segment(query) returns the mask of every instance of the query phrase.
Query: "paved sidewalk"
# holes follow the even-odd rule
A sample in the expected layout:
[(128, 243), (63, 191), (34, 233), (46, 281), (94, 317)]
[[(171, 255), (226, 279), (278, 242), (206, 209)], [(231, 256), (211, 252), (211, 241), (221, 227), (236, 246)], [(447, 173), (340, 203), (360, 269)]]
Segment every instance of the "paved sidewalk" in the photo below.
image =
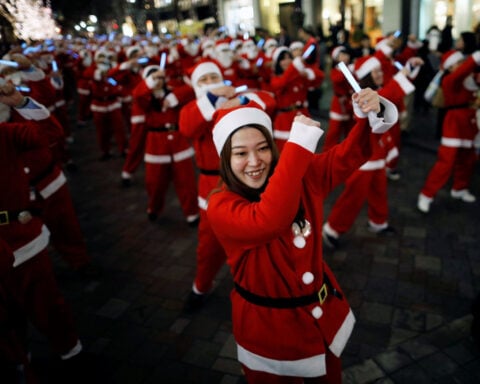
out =
[[(59, 283), (74, 311), (83, 343), (91, 365), (87, 368), (91, 383), (134, 384), (172, 383), (245, 384), (235, 357), (235, 345), (231, 332), (229, 293), (233, 285), (227, 267), (218, 275), (215, 288), (203, 309), (191, 315), (182, 311), (195, 271), (196, 231), (185, 224), (172, 187), (165, 211), (155, 224), (147, 220), (142, 168), (135, 177), (135, 183), (129, 188), (120, 188), (119, 177), (123, 159), (117, 156), (106, 162), (99, 162), (93, 125), (74, 130), (75, 140), (70, 149), (79, 167), (78, 173), (68, 173), (69, 184), (91, 255), (103, 272), (98, 278), (86, 279), (79, 277), (67, 267), (56, 253), (52, 251)], [(469, 205), (450, 199), (447, 187), (439, 193), (428, 216), (422, 215), (416, 210), (416, 197), (435, 158), (434, 114), (415, 115), (411, 132), (401, 152), (401, 180), (389, 183), (391, 223), (399, 232), (393, 237), (377, 237), (366, 230), (366, 210), (360, 215), (351, 231), (341, 239), (341, 247), (336, 251), (325, 250), (325, 257), (335, 272), (350, 302), (357, 319), (356, 327), (343, 355), (344, 383), (480, 383), (480, 354), (470, 338), (470, 307), (474, 296), (480, 292), (480, 202)], [(49, 353), (44, 337), (32, 330), (32, 360), (45, 383), (50, 382), (47, 370)], [(480, 180), (478, 167), (471, 190), (480, 197)], [(325, 211), (327, 215), (340, 188), (327, 201)]]

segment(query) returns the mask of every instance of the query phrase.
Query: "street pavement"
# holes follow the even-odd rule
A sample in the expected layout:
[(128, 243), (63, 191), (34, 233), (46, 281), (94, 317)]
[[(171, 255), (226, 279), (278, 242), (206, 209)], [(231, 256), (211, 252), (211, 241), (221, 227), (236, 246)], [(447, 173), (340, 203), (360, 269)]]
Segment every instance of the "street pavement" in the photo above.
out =
[[(51, 252), (59, 284), (75, 315), (85, 352), (83, 375), (87, 375), (86, 383), (138, 384), (175, 383), (245, 384), (237, 361), (231, 329), (229, 293), (233, 287), (227, 266), (218, 274), (214, 289), (203, 308), (191, 314), (183, 310), (195, 273), (196, 230), (185, 224), (172, 185), (165, 210), (156, 222), (147, 221), (143, 167), (136, 173), (133, 186), (121, 188), (119, 178), (123, 160), (118, 154), (108, 161), (100, 162), (93, 124), (89, 122), (87, 126), (74, 128), (75, 141), (70, 149), (79, 171), (67, 173), (69, 185), (91, 256), (101, 272), (98, 276), (87, 278), (74, 273), (52, 248)], [(325, 258), (334, 271), (349, 300), (357, 320), (352, 336), (343, 354), (343, 383), (480, 383), (480, 353), (470, 335), (472, 299), (480, 292), (480, 203), (468, 204), (449, 198), (449, 185), (439, 192), (427, 216), (416, 211), (416, 198), (428, 172), (436, 158), (435, 110), (414, 113), (408, 135), (403, 136), (400, 165), (402, 176), (397, 182), (389, 181), (390, 224), (398, 231), (394, 237), (379, 237), (367, 231), (366, 208), (362, 211), (351, 230), (340, 241), (340, 247), (334, 251), (325, 248)], [(30, 344), (32, 363), (43, 383), (52, 383), (55, 369), (45, 337), (32, 328)], [(324, 89), (318, 118), (327, 129), (328, 89)], [(471, 191), (480, 197), (480, 169), (477, 165)], [(327, 199), (325, 210), (327, 215), (341, 187)]]

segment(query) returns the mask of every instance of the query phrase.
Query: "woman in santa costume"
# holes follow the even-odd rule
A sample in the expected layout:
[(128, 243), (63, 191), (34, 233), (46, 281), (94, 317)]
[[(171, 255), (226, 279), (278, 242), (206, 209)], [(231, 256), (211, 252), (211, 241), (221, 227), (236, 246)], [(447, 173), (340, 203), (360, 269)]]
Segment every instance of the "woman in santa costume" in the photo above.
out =
[(191, 87), (187, 86), (172, 88), (168, 87), (164, 70), (157, 65), (153, 65), (145, 68), (142, 75), (144, 80), (134, 89), (133, 96), (134, 129), (146, 132), (145, 152), (144, 156), (145, 164), (145, 178), (148, 197), (148, 205), (147, 212), (149, 220), (154, 221), (163, 210), (169, 182), (172, 179), (186, 222), (193, 226), (198, 220), (198, 212), (196, 178), (193, 159), (194, 153), (193, 147), (179, 131), (178, 124), (180, 108), (194, 97)]
[(460, 51), (450, 50), (443, 55), (441, 63), (442, 69), (446, 71), (441, 83), (445, 102), (446, 113), (443, 124), (441, 142), (438, 149), (437, 160), (429, 173), (418, 197), (417, 208), (422, 212), (427, 214), (430, 210), (430, 206), (436, 194), (448, 181), (452, 176), (453, 184), (450, 193), (451, 197), (467, 203), (474, 203), (477, 199), (468, 189), (473, 175), (476, 159), (474, 144), (475, 137), (479, 137), (478, 100), (478, 92), (479, 88), (474, 76), (480, 65), (480, 51), (476, 51), (466, 58)]
[(332, 50), (332, 67), (330, 73), (333, 95), (330, 105), (328, 129), (326, 133), (322, 150), (326, 151), (346, 137), (349, 132), (355, 123), (353, 116), (353, 108), (351, 102), (351, 94), (354, 92), (343, 74), (337, 67), (338, 63), (343, 62), (347, 67), (350, 63), (350, 55), (345, 46), (338, 46)]
[[(395, 229), (388, 224), (388, 196), (386, 172), (386, 165), (388, 161), (398, 155), (398, 150), (391, 136), (389, 131), (380, 133), (372, 133), (370, 138), (372, 150), (370, 158), (364, 163), (346, 180), (345, 187), (335, 202), (323, 228), (323, 234), (326, 245), (332, 248), (337, 248), (340, 236), (351, 228), (365, 203), (368, 203), (368, 228), (371, 232), (381, 235), (390, 235), (395, 233)], [(383, 85), (383, 73), (380, 61), (374, 56), (368, 56), (357, 59), (355, 66), (355, 74), (359, 80), (360, 86), (378, 89), (378, 93), (392, 102), (398, 111), (398, 105), (402, 104), (405, 95), (414, 91), (414, 87), (407, 77), (407, 67), (400, 71), (387, 83)], [(395, 121), (394, 127), (399, 122)]]
[(179, 125), (180, 131), (184, 136), (193, 141), (195, 152), (196, 164), (199, 169), (198, 186), (198, 203), (200, 210), (200, 220), (198, 230), (197, 261), (197, 270), (192, 289), (187, 302), (187, 309), (195, 309), (202, 306), (207, 293), (211, 292), (214, 278), (225, 262), (226, 256), (220, 244), (213, 233), (206, 215), (207, 199), (210, 193), (217, 185), (219, 181), (219, 159), (212, 140), (213, 114), (218, 109), (240, 104), (254, 99), (271, 114), (275, 107), (275, 101), (269, 93), (262, 91), (249, 91), (237, 95), (234, 87), (225, 85), (221, 70), (214, 62), (206, 61), (196, 65), (191, 75), (191, 83), (195, 91), (196, 99), (184, 106), (180, 113)]
[[(274, 143), (271, 118), (252, 102), (244, 106), (218, 111), (213, 132), (215, 147), (220, 156), (220, 170), (223, 183), (210, 196), (207, 213), (214, 232), (225, 250), (235, 286), (231, 294), (233, 332), (237, 345), (237, 355), (249, 384), (290, 383), (341, 383), (341, 354), (353, 329), (355, 318), (335, 277), (322, 258), (322, 223), (324, 198), (367, 159), (370, 153), (370, 124), (377, 129), (387, 129), (391, 124), (376, 115), (381, 111), (380, 100), (376, 92), (366, 89), (354, 95), (354, 107), (358, 120), (347, 139), (328, 152), (315, 154), (318, 141), (323, 134), (319, 123), (303, 115), (295, 117), (289, 138), (280, 157)], [(384, 99), (386, 105), (385, 116), (389, 116), (393, 105)]]
[(274, 120), (274, 136), (278, 149), (281, 151), (289, 136), (291, 125), (295, 116), (302, 114), (309, 116), (307, 96), (309, 88), (316, 88), (320, 86), (324, 78), (324, 73), (317, 66), (305, 64), (305, 58), (299, 57), (294, 58), (287, 47), (278, 47), (274, 52), (272, 58), (272, 74), (267, 85), (266, 83), (264, 88), (274, 94), (277, 102), (277, 111)]

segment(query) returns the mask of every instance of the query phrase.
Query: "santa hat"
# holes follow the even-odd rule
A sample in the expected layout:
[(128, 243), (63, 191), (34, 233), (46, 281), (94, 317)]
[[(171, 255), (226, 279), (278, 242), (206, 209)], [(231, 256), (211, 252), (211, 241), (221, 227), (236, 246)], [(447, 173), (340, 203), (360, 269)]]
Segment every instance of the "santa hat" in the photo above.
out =
[(221, 109), (217, 110), (214, 116), (215, 124), (213, 130), (213, 140), (218, 154), (220, 155), (226, 141), (233, 132), (239, 128), (244, 126), (259, 125), (265, 127), (273, 138), (272, 126), (272, 122), (268, 114), (254, 101), (250, 101), (246, 104), (230, 109)]
[(268, 38), (265, 43), (263, 47), (266, 50), (273, 48), (278, 46), (278, 41), (272, 38)]
[(104, 58), (107, 58), (107, 54), (108, 54), (107, 50), (103, 48), (101, 48), (97, 50), (94, 55), (94, 60), (97, 61), (100, 59), (100, 56), (104, 56)]
[(201, 44), (201, 48), (202, 50), (206, 50), (208, 48), (213, 48), (215, 45), (215, 41), (212, 39), (205, 39)]
[(337, 60), (339, 55), (341, 52), (345, 52), (347, 51), (345, 46), (337, 46), (337, 47), (333, 49), (331, 55), (333, 60)]
[(298, 49), (302, 49), (302, 51), (304, 47), (304, 43), (300, 41), (293, 41), (289, 46), (289, 50), (292, 51)]
[(354, 65), (355, 73), (358, 79), (361, 79), (368, 75), (370, 72), (376, 68), (381, 68), (381, 64), (379, 60), (375, 57), (370, 55), (371, 56), (367, 56), (359, 58), (355, 61), (355, 67)]
[(275, 67), (275, 65), (276, 65), (281, 53), (284, 52), (290, 52), (288, 48), (284, 46), (279, 46), (281, 47), (277, 47), (273, 52), (272, 57), (272, 61)]
[(215, 48), (217, 51), (221, 51), (226, 49), (231, 50), (230, 44), (231, 40), (232, 39), (219, 39), (221, 40), (217, 40), (215, 44)]
[(145, 79), (153, 73), (158, 71), (162, 69), (161, 68), (159, 65), (151, 65), (146, 67), (145, 67), (143, 71), (142, 72), (142, 78)]
[(381, 38), (377, 43), (375, 47), (375, 50), (379, 50), (381, 51), (387, 56), (391, 55), (393, 51), (393, 47), (390, 44), (390, 39), (387, 37), (383, 37), (385, 38)]
[(441, 60), (441, 66), (443, 70), (447, 70), (452, 66), (456, 64), (464, 59), (464, 55), (459, 51), (454, 50), (450, 50), (443, 54)]
[(140, 46), (136, 45), (132, 46), (131, 46), (127, 48), (126, 49), (125, 51), (127, 59), (131, 59), (133, 55), (139, 52), (140, 52), (141, 48)]
[(192, 85), (195, 88), (197, 85), (198, 80), (203, 76), (210, 73), (214, 73), (218, 74), (222, 79), (224, 77), (223, 76), (219, 67), (213, 62), (209, 61), (205, 61), (198, 64), (194, 67), (192, 71), (190, 76)]

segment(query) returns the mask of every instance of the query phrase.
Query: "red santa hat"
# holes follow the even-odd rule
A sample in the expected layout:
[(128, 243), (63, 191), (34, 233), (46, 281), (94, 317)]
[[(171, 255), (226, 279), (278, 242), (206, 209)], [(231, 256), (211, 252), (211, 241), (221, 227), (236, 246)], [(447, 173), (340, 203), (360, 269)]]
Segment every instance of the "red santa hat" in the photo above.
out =
[(441, 60), (441, 66), (443, 70), (447, 70), (452, 66), (463, 60), (464, 60), (464, 56), (460, 51), (454, 50), (450, 50), (443, 54)]
[(131, 59), (133, 55), (139, 52), (142, 48), (142, 47), (138, 45), (133, 45), (135, 46), (131, 46), (125, 49), (126, 58)]
[(231, 39), (219, 39), (221, 40), (217, 40), (215, 44), (215, 48), (218, 52), (219, 51), (227, 49), (231, 49), (230, 45), (231, 41)]
[(254, 101), (249, 101), (247, 104), (228, 109), (220, 109), (215, 112), (214, 117), (215, 124), (213, 130), (213, 140), (218, 154), (220, 155), (226, 141), (231, 134), (239, 128), (244, 126), (259, 125), (265, 127), (273, 138), (272, 126), (272, 122), (268, 114)]
[(302, 49), (302, 51), (304, 47), (304, 43), (300, 41), (293, 41), (289, 46), (289, 50), (292, 51), (298, 49)]
[(367, 56), (356, 59), (354, 68), (355, 72), (355, 76), (356, 75), (358, 79), (361, 79), (368, 75), (370, 72), (376, 68), (381, 68), (381, 64), (379, 60), (375, 57), (371, 55)]
[(162, 69), (161, 68), (159, 65), (151, 65), (146, 67), (145, 67), (142, 72), (142, 78), (145, 79), (152, 74)]
[(337, 60), (340, 53), (342, 52), (346, 52), (346, 47), (344, 46), (336, 46), (332, 51), (331, 56), (333, 60)]
[(375, 50), (379, 50), (383, 52), (386, 55), (384, 56), (389, 56), (391, 55), (393, 51), (393, 47), (391, 45), (391, 41), (389, 37), (382, 37), (377, 43), (375, 47)]
[(195, 88), (197, 85), (198, 80), (203, 76), (210, 73), (214, 73), (218, 74), (222, 79), (224, 77), (223, 76), (219, 67), (214, 62), (208, 61), (203, 61), (205, 62), (201, 62), (194, 66), (191, 72), (191, 76), (190, 77), (192, 86)]

